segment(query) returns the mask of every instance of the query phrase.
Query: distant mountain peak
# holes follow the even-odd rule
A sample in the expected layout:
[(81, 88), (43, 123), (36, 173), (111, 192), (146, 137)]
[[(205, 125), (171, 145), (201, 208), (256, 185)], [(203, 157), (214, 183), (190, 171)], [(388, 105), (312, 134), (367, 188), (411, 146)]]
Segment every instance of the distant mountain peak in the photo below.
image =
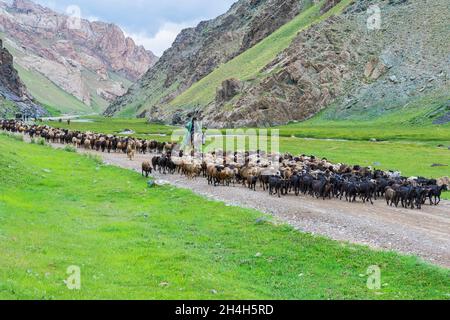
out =
[(135, 115), (142, 115), (157, 105), (166, 103), (190, 87), (196, 82), (210, 73), (220, 65), (225, 63), (259, 42), (294, 17), (300, 12), (309, 6), (310, 0), (240, 0), (235, 2), (227, 12), (213, 19), (201, 22), (195, 27), (183, 29), (177, 36), (171, 47), (167, 49), (152, 69), (140, 79), (138, 83), (131, 88), (128, 93), (114, 101), (105, 113), (109, 115), (115, 114), (129, 108)]
[(104, 109), (111, 100), (125, 93), (130, 83), (139, 79), (158, 59), (152, 52), (136, 44), (132, 38), (125, 36), (124, 32), (115, 24), (98, 21), (91, 22), (85, 18), (78, 21), (70, 21), (71, 17), (57, 12), (28, 0), (15, 0), (9, 3), (0, 1), (0, 30), (15, 46), (19, 53), (15, 62), (24, 69), (45, 77), (51, 82), (80, 101), (89, 106), (95, 103), (100, 104), (99, 109)]

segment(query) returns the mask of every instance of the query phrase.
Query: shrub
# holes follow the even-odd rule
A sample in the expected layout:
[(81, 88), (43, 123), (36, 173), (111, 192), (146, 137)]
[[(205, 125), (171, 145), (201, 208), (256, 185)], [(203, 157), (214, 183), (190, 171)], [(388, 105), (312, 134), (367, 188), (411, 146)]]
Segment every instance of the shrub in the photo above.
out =
[(76, 148), (74, 146), (70, 145), (66, 145), (64, 148), (64, 151), (69, 152), (75, 153), (76, 152)]
[(12, 133), (4, 131), (3, 132), (2, 130), (1, 135), (7, 136), (18, 141), (24, 141), (24, 136), (22, 134), (18, 133)]
[(90, 153), (86, 154), (85, 153), (85, 157), (86, 157), (91, 160), (93, 160), (96, 164), (101, 165), (103, 165), (103, 160), (100, 156), (92, 154), (88, 154)]
[(39, 146), (40, 145), (45, 146), (46, 144), (46, 142), (44, 138), (38, 138), (36, 142)]

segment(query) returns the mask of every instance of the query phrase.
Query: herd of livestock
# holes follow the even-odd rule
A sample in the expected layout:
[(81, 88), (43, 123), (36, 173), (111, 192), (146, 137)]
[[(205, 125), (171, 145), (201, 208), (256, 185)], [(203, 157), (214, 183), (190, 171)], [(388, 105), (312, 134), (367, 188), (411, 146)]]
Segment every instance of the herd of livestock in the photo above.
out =
[(171, 174), (178, 173), (192, 179), (199, 177), (205, 177), (210, 186), (227, 186), (241, 184), (254, 191), (258, 187), (272, 195), (280, 197), (293, 193), (297, 196), (302, 194), (324, 199), (336, 198), (350, 202), (356, 202), (358, 198), (364, 203), (372, 203), (379, 198), (383, 198), (389, 206), (421, 209), (424, 204), (439, 205), (443, 191), (447, 190), (449, 183), (448, 177), (437, 179), (429, 179), (422, 177), (403, 177), (400, 172), (376, 170), (370, 167), (354, 166), (343, 164), (333, 164), (327, 160), (305, 155), (295, 156), (290, 154), (272, 155), (259, 151), (251, 152), (207, 153), (196, 156), (192, 154), (184, 154), (177, 144), (110, 135), (53, 128), (45, 125), (32, 125), (12, 120), (1, 120), (1, 129), (6, 131), (26, 134), (33, 138), (42, 138), (49, 142), (72, 145), (76, 147), (111, 153), (125, 153), (131, 161), (137, 153), (144, 154), (150, 153), (154, 155), (142, 164), (142, 174), (147, 176), (156, 170), (163, 174)]

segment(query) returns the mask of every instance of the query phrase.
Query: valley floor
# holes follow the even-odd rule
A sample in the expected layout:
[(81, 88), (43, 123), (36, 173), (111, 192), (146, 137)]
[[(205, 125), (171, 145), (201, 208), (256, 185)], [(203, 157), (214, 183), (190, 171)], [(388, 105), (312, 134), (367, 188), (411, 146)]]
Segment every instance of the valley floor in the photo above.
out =
[[(417, 255), (430, 262), (450, 268), (450, 201), (442, 201), (439, 206), (423, 206), (422, 210), (413, 210), (401, 208), (388, 207), (383, 199), (378, 199), (373, 206), (368, 204), (356, 203), (349, 203), (335, 199), (329, 200), (314, 199), (309, 196), (296, 197), (292, 195), (280, 199), (260, 190), (253, 192), (239, 185), (232, 187), (215, 187), (209, 186), (204, 178), (199, 178), (192, 180), (180, 175), (164, 175), (154, 171), (153, 176), (169, 183), (174, 186), (191, 190), (196, 193), (218, 201), (224, 201), (227, 205), (243, 207), (257, 210), (272, 215), (299, 230), (329, 237), (336, 240), (347, 241), (367, 245), (377, 249), (392, 250), (408, 254)], [(137, 155), (132, 162), (124, 154), (116, 153), (101, 153), (91, 150), (78, 149), (79, 153), (99, 155), (105, 163), (141, 172), (141, 165), (143, 161), (149, 161), (154, 155)], [(59, 144), (50, 144), (55, 148), (65, 148)]]
[[(136, 173), (107, 165), (95, 156), (84, 156), (43, 146), (28, 144), (0, 135), (0, 240), (0, 299), (271, 299), (449, 299), (449, 270), (433, 266), (411, 256), (403, 256), (393, 252), (376, 251), (366, 247), (332, 240), (300, 232), (255, 210), (232, 207), (222, 202), (210, 201), (189, 191), (168, 186), (147, 188), (145, 179)], [(438, 234), (448, 223), (448, 217), (436, 208), (422, 212), (423, 228)], [(420, 220), (419, 212), (397, 210), (392, 212), (400, 223), (416, 224), (411, 230), (422, 240), (423, 234), (416, 222)], [(69, 291), (64, 281), (68, 277), (67, 266), (80, 266), (81, 274), (81, 291)], [(368, 268), (374, 265), (381, 267), (381, 288), (372, 291), (366, 286)], [(325, 216), (306, 208), (306, 199), (297, 199), (299, 209), (297, 213), (309, 219), (317, 214), (319, 224), (326, 221)], [(349, 214), (356, 220), (369, 219), (362, 204), (355, 204), (355, 212)], [(432, 235), (431, 242), (438, 246), (448, 245), (448, 234), (441, 237), (440, 244)], [(383, 212), (378, 216), (375, 209), (372, 215), (387, 225), (388, 217)], [(136, 163), (126, 162), (128, 168)], [(229, 188), (238, 192), (241, 188)]]
[[(366, 122), (357, 124), (343, 121), (333, 122), (332, 121), (313, 123), (308, 122), (280, 127), (280, 151), (298, 155), (302, 153), (319, 157), (325, 157), (332, 162), (354, 165), (371, 166), (375, 168), (386, 170), (400, 170), (405, 176), (422, 176), (432, 178), (438, 178), (449, 175), (450, 169), (450, 125), (440, 126), (427, 126), (403, 125), (399, 123), (388, 123)], [(97, 132), (107, 134), (118, 134), (128, 129), (134, 132), (132, 136), (149, 140), (168, 141), (172, 140), (171, 134), (175, 127), (158, 124), (148, 124), (145, 119), (134, 119), (108, 118), (90, 116), (79, 119), (84, 122), (71, 122), (70, 126), (66, 122), (50, 121), (44, 123), (53, 127), (66, 128), (73, 130)], [(450, 200), (450, 192), (446, 192), (443, 197)], [(370, 138), (377, 139), (377, 142), (370, 142)]]

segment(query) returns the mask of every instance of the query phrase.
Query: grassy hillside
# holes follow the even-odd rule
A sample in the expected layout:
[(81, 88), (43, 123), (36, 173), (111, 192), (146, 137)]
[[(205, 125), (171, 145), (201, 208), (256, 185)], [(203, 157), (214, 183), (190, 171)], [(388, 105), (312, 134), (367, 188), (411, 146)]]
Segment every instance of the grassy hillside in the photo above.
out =
[[(96, 80), (96, 75), (86, 70), (84, 74), (91, 97), (91, 106), (88, 106), (73, 96), (58, 87), (45, 77), (36, 72), (31, 72), (16, 64), (16, 68), (18, 71), (21, 78), (35, 99), (48, 109), (51, 114), (84, 114), (99, 113), (105, 110), (110, 103), (97, 95)], [(110, 77), (115, 81), (122, 82), (125, 87), (129, 87), (131, 82), (117, 74), (113, 73), (109, 73)]]
[(301, 123), (292, 123), (288, 125), (277, 127), (280, 131), (280, 135), (287, 136), (330, 139), (367, 140), (373, 139), (384, 140), (433, 141), (440, 141), (450, 145), (450, 123), (437, 125), (432, 122), (445, 113), (450, 111), (448, 104), (450, 100), (450, 96), (446, 93), (436, 94), (436, 93), (414, 101), (402, 107), (398, 108), (393, 111), (385, 111), (382, 115), (365, 113), (360, 115), (356, 114), (342, 121), (337, 113), (335, 106), (330, 107), (309, 120)]
[(53, 114), (57, 111), (64, 114), (85, 114), (94, 112), (99, 110), (97, 106), (90, 107), (86, 105), (73, 96), (62, 90), (45, 77), (36, 72), (31, 72), (21, 67), (20, 65), (16, 64), (15, 66), (18, 71), (21, 78), (34, 98), (44, 106), (47, 106)]
[[(0, 299), (310, 299), (448, 299), (450, 283), (449, 271), (425, 264), (414, 258), (386, 252), (376, 252), (365, 247), (341, 243), (297, 232), (288, 226), (257, 220), (263, 216), (260, 212), (226, 206), (222, 203), (209, 201), (190, 192), (169, 187), (147, 188), (145, 179), (133, 172), (101, 164), (95, 160), (75, 154), (36, 145), (31, 145), (0, 135), (0, 143), (2, 151), (0, 178), (0, 256)], [(366, 269), (372, 265), (380, 265), (382, 274), (382, 289), (374, 291), (366, 288)], [(69, 291), (64, 283), (67, 268), (73, 265), (81, 267), (81, 291)]]
[(283, 26), (266, 38), (240, 55), (218, 68), (180, 95), (170, 103), (170, 106), (178, 108), (183, 107), (195, 107), (199, 105), (205, 105), (214, 100), (217, 89), (225, 79), (236, 78), (242, 80), (250, 80), (257, 78), (262, 68), (274, 59), (282, 51), (288, 47), (297, 34), (301, 31), (306, 29), (312, 25), (320, 22), (335, 14), (339, 14), (342, 10), (352, 2), (352, 0), (343, 0), (337, 5), (325, 14), (320, 15), (320, 9), (325, 1), (318, 2), (303, 12), (291, 21)]
[[(66, 92), (38, 72), (28, 70), (24, 68), (19, 64), (15, 62), (15, 67), (18, 72), (20, 77), (27, 87), (29, 91), (40, 104), (48, 110), (51, 115), (68, 114), (84, 114), (99, 113), (105, 110), (110, 103), (97, 95), (97, 75), (90, 71), (84, 69), (83, 74), (86, 80), (86, 84), (92, 97), (91, 102), (91, 107), (85, 104), (72, 95)], [(132, 83), (123, 77), (113, 72), (109, 72), (109, 76), (112, 80), (123, 83), (126, 88), (130, 87)], [(23, 56), (23, 53), (18, 50), (7, 42), (4, 44), (15, 57)], [(5, 36), (1, 32), (0, 36)]]
[[(25, 84), (30, 92), (37, 101), (45, 107), (53, 115), (60, 113), (76, 113), (81, 114), (88, 113), (92, 113), (93, 108), (86, 105), (73, 96), (64, 91), (55, 85), (55, 84), (45, 77), (37, 72), (31, 72), (22, 67), (17, 62), (14, 66), (18, 72), (21, 79)], [(23, 56), (22, 52), (14, 47), (9, 42), (5, 41), (4, 44), (14, 57), (16, 57), (16, 61), (18, 57)], [(5, 35), (0, 32), (0, 36), (4, 39)]]
[(180, 83), (176, 82), (168, 88), (163, 87), (164, 80), (164, 75), (160, 72), (156, 72), (156, 74), (152, 74), (152, 78), (156, 79), (151, 83), (155, 83), (159, 85), (141, 87), (139, 83), (131, 87), (133, 91), (133, 98), (132, 102), (127, 105), (122, 109), (115, 114), (116, 117), (130, 118), (140, 114), (144, 111), (150, 109), (153, 105), (157, 104), (160, 99), (169, 94), (175, 90)]
[(6, 117), (14, 117), (16, 110), (17, 109), (14, 103), (10, 101), (5, 99), (4, 97), (0, 95), (0, 110), (3, 116)]

